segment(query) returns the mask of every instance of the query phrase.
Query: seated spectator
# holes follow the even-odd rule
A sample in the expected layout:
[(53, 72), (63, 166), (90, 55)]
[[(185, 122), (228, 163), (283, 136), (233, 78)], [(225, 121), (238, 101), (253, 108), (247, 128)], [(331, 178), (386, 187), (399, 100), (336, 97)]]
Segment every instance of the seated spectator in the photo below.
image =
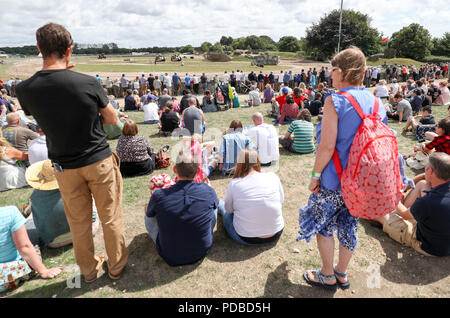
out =
[(444, 152), (450, 155), (450, 117), (445, 118), (440, 120), (436, 126), (436, 132), (438, 136), (434, 138), (432, 142), (425, 144), (421, 144), (420, 149), (417, 149), (422, 151), (427, 154), (431, 153), (433, 149), (437, 152)]
[(219, 154), (220, 158), (219, 171), (221, 171), (223, 175), (230, 174), (234, 174), (235, 167), (237, 162), (238, 155), (242, 150), (251, 148), (256, 149), (250, 138), (242, 133), (243, 129), (242, 123), (238, 120), (233, 120), (230, 125), (226, 133), (222, 138), (222, 143), (220, 147)]
[(323, 97), (321, 93), (317, 93), (316, 92), (314, 101), (310, 102), (308, 106), (305, 106), (305, 108), (309, 110), (311, 115), (313, 116), (317, 116), (321, 113), (323, 106), (322, 97), (323, 99)]
[(121, 136), (124, 123), (124, 122), (128, 116), (116, 109), (117, 121), (115, 125), (111, 125), (103, 124), (103, 128), (104, 130), (107, 135), (108, 140), (111, 140), (116, 139), (120, 136)]
[(435, 85), (433, 80), (429, 82), (429, 86), (427, 94), (431, 99), (433, 104), (435, 104), (437, 99), (441, 94), (441, 92), (439, 88)]
[(152, 195), (146, 210), (145, 225), (149, 235), (155, 243), (159, 255), (171, 266), (178, 266), (196, 263), (207, 255), (213, 244), (213, 231), (217, 218), (218, 199), (214, 189), (204, 183), (197, 183), (193, 181), (199, 167), (191, 153), (180, 153), (176, 160), (174, 171), (179, 181), (169, 188), (156, 190)]
[(400, 202), (395, 212), (375, 220), (383, 224), (383, 231), (396, 241), (406, 246), (414, 248), (418, 252), (427, 256), (450, 256), (450, 184), (450, 155), (441, 152), (431, 154), (425, 169), (425, 179), (417, 183), (415, 188)]
[[(389, 96), (389, 91), (386, 86), (386, 81), (384, 80), (380, 80), (382, 81), (379, 81), (375, 88), (374, 93), (374, 95), (381, 98), (386, 98), (386, 100)], [(397, 87), (397, 91), (398, 93), (398, 89)]]
[[(425, 139), (429, 141), (431, 141), (438, 136), (438, 134), (434, 132), (435, 129), (433, 129), (433, 131), (428, 131), (426, 132), (425, 133)], [(450, 117), (450, 106), (448, 106), (448, 116), (446, 117)]]
[(127, 95), (125, 96), (124, 103), (124, 111), (134, 111), (138, 110), (138, 106), (137, 106), (135, 97), (133, 96), (133, 92), (130, 88), (126, 91)]
[(286, 98), (285, 104), (281, 107), (281, 114), (279, 120), (279, 126), (280, 126), (284, 124), (289, 124), (294, 121), (297, 117), (299, 112), (299, 107), (294, 101), (293, 97), (289, 94)]
[(270, 111), (269, 109), (267, 112), (268, 116), (272, 118), (277, 119), (279, 118), (281, 114), (279, 104), (274, 98), (271, 103), (272, 106)]
[(264, 123), (264, 116), (258, 112), (252, 115), (252, 120), (254, 124), (254, 127), (246, 131), (246, 135), (250, 137), (256, 147), (257, 152), (261, 162), (261, 166), (270, 166), (275, 164), (279, 159), (279, 154), (278, 135), (276, 130), (274, 126)]
[(147, 102), (148, 103), (143, 106), (144, 114), (144, 124), (158, 124), (160, 120), (160, 117), (158, 113), (159, 112), (159, 108), (157, 104), (154, 101), (156, 97), (153, 95), (149, 94), (147, 97)]
[(448, 82), (444, 81), (439, 83), (439, 88), (441, 93), (437, 98), (435, 102), (435, 104), (442, 105), (446, 105), (450, 103), (450, 91), (448, 87)]
[(0, 133), (0, 192), (2, 192), (11, 189), (15, 189), (25, 187), (28, 185), (25, 179), (25, 169), (24, 164), (20, 165), (19, 162), (28, 160), (28, 155), (12, 147), (7, 140), (3, 138)]
[(315, 148), (314, 141), (314, 126), (311, 122), (311, 115), (308, 109), (304, 109), (300, 111), (298, 116), (298, 120), (292, 122), (287, 132), (284, 137), (279, 137), (279, 142), (283, 147), (285, 149), (291, 152), (301, 154), (306, 154), (314, 152)]
[(423, 100), (422, 92), (420, 89), (416, 89), (413, 91), (413, 95), (410, 99), (410, 102), (412, 109), (414, 113), (418, 113), (420, 110), (422, 106)]
[(283, 88), (281, 91), (281, 95), (275, 98), (275, 99), (278, 103), (280, 107), (280, 113), (281, 113), (283, 105), (286, 104), (286, 99), (289, 94), (289, 90), (287, 88)]
[(35, 246), (38, 242), (31, 242), (26, 229), (26, 219), (15, 206), (0, 207), (0, 233), (3, 233), (0, 237), (0, 293), (14, 290), (23, 282), (30, 280), (38, 275), (44, 279), (50, 279), (55, 277), (61, 273), (63, 267), (57, 267), (48, 269), (42, 262), (39, 247)]
[(18, 113), (12, 112), (14, 113), (9, 113), (6, 117), (7, 125), (2, 128), (3, 137), (11, 144), (11, 146), (24, 153), (28, 153), (28, 142), (34, 139), (39, 137), (39, 134), (29, 129), (20, 126), (20, 117)]
[(37, 138), (31, 141), (29, 146), (28, 153), (28, 158), (30, 165), (34, 164), (34, 163), (48, 159), (48, 150), (46, 140), (46, 136), (42, 135)]
[(197, 99), (191, 96), (188, 101), (189, 107), (183, 111), (182, 116), (183, 127), (189, 132), (191, 136), (195, 134), (199, 134), (202, 135), (204, 131), (205, 119), (203, 111), (197, 107)]
[(265, 87), (263, 94), (264, 93), (263, 103), (270, 103), (274, 97), (274, 91), (271, 85), (269, 84), (268, 83)]
[(423, 89), (422, 91), (422, 95), (423, 99), (422, 103), (422, 107), (429, 106), (433, 105), (432, 104), (432, 101), (431, 96), (427, 95), (423, 93)]
[[(207, 178), (202, 168), (203, 164), (202, 147), (200, 143), (202, 136), (197, 134), (192, 135), (194, 136), (183, 136), (183, 153), (191, 153), (194, 157), (194, 162), (198, 164), (199, 168), (195, 176), (194, 177), (193, 181), (199, 183), (203, 182), (208, 183)], [(179, 181), (175, 177), (175, 182)]]
[(250, 87), (249, 98), (248, 102), (247, 100), (247, 105), (244, 106), (250, 107), (259, 106), (261, 103), (261, 99), (259, 91), (255, 88), (257, 87), (253, 85)]
[(417, 122), (415, 117), (413, 116), (409, 117), (404, 128), (403, 129), (404, 132), (409, 131), (411, 127), (412, 132), (415, 132), (417, 127), (421, 125), (435, 125), (435, 120), (433, 116), (432, 114), (431, 116), (432, 110), (431, 106), (427, 106), (425, 107), (424, 107), (420, 110), (421, 114), (421, 119)]
[[(177, 113), (180, 113), (180, 103), (177, 99), (176, 97), (172, 97), (173, 107), (173, 111)], [(167, 106), (167, 103), (166, 104)]]
[(166, 136), (171, 135), (174, 130), (178, 128), (179, 128), (180, 123), (179, 114), (174, 111), (174, 107), (173, 102), (170, 101), (166, 103), (166, 106), (164, 111), (161, 115), (160, 120), (161, 133), (165, 135)]
[[(56, 177), (54, 169), (50, 160), (44, 160), (35, 163), (28, 168), (26, 172), (26, 179), (29, 185), (35, 189), (30, 198), (30, 205), (27, 207), (31, 209), (32, 217), (31, 228), (35, 228), (39, 237), (39, 241), (42, 246), (47, 246), (51, 248), (57, 248), (72, 244), (72, 236), (65, 212), (63, 202)], [(92, 233), (95, 234), (99, 227), (99, 221), (97, 217), (97, 211), (95, 206), (95, 202), (93, 199), (93, 214)]]
[(123, 177), (130, 177), (147, 175), (152, 173), (156, 165), (155, 160), (154, 152), (147, 139), (143, 136), (137, 136), (138, 132), (138, 128), (135, 122), (128, 118), (125, 123), (123, 129), (122, 134), (119, 138), (116, 150), (121, 162), (120, 169)]
[(169, 94), (169, 90), (166, 88), (164, 88), (162, 92), (162, 95), (159, 97), (158, 102), (159, 109), (162, 110), (164, 109), (166, 104), (168, 101), (172, 100), (172, 98)]
[(180, 105), (180, 113), (181, 115), (184, 111), (186, 109), (190, 106), (189, 104), (189, 100), (192, 98), (196, 99), (195, 100), (195, 106), (199, 108), (200, 106), (197, 97), (196, 97), (192, 95), (190, 90), (188, 89), (184, 90), (183, 91), (183, 97), (181, 98)]
[(282, 213), (282, 206), (284, 199), (284, 191), (278, 176), (274, 173), (261, 173), (261, 168), (259, 159), (255, 150), (251, 150), (245, 149), (240, 152), (239, 158), (233, 178), (227, 187), (225, 201), (220, 201), (218, 211), (222, 218), (225, 229), (230, 237), (239, 244), (248, 245), (257, 245), (267, 243), (276, 242), (280, 237), (284, 228), (284, 221)]
[(410, 103), (405, 99), (403, 99), (403, 97), (401, 93), (396, 93), (398, 94), (394, 95), (394, 100), (397, 104), (397, 108), (396, 112), (391, 113), (391, 110), (386, 108), (387, 114), (388, 117), (395, 120), (399, 120), (399, 123), (409, 120), (407, 119), (412, 116), (412, 108)]
[(202, 101), (202, 105), (201, 110), (202, 108), (203, 112), (215, 112), (218, 110), (214, 100), (212, 97), (211, 93), (208, 89), (204, 92), (204, 96)]
[(293, 92), (292, 96), (294, 100), (294, 102), (299, 106), (299, 110), (300, 109), (304, 108), (304, 99), (305, 101), (304, 91), (301, 89), (297, 87), (293, 89)]

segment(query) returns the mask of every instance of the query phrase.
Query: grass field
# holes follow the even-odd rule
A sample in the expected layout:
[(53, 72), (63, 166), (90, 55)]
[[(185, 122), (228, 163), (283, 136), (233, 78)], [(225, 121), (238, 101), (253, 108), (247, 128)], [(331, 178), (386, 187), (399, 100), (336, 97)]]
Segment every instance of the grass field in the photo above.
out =
[[(333, 294), (307, 285), (302, 278), (303, 271), (322, 266), (315, 239), (308, 244), (304, 241), (296, 242), (298, 227), (298, 207), (306, 205), (309, 196), (308, 185), (310, 172), (314, 162), (314, 155), (295, 155), (280, 149), (280, 168), (277, 172), (284, 187), (285, 195), (283, 214), (286, 223), (284, 233), (277, 244), (260, 247), (240, 246), (228, 238), (220, 218), (215, 230), (213, 247), (204, 260), (192, 265), (180, 267), (169, 267), (156, 252), (155, 245), (146, 233), (144, 222), (144, 209), (149, 199), (149, 176), (128, 179), (124, 179), (123, 204), (125, 233), (129, 254), (129, 262), (121, 280), (114, 282), (105, 274), (92, 284), (81, 283), (81, 288), (69, 288), (66, 281), (77, 282), (71, 278), (78, 276), (72, 245), (55, 250), (43, 248), (42, 253), (46, 266), (64, 266), (64, 272), (54, 280), (33, 279), (6, 297), (82, 297), (86, 298), (101, 297), (184, 297), (188, 298), (207, 297), (379, 297), (448, 297), (450, 293), (450, 258), (427, 258), (393, 241), (379, 229), (361, 220), (358, 229), (360, 242), (348, 269), (352, 285), (351, 289)], [(257, 110), (265, 113), (271, 106), (265, 104), (255, 109), (243, 108), (206, 114), (207, 131), (213, 128), (224, 131), (233, 119), (240, 119), (244, 126), (251, 124), (251, 114)], [(158, 136), (156, 127), (152, 125), (142, 125), (143, 112), (130, 112), (129, 116), (139, 124), (139, 134), (147, 137), (156, 150), (168, 143), (173, 148), (178, 141)], [(27, 203), (32, 191), (29, 187), (0, 193), (0, 206), (11, 205), (21, 206)], [(411, 152), (416, 141), (411, 135), (401, 135), (402, 126), (393, 122), (389, 124), (398, 134), (400, 152), (406, 154)], [(219, 198), (223, 199), (229, 179), (216, 174), (210, 180)], [(369, 288), (367, 283), (373, 270), (374, 265), (380, 274), (380, 288)], [(96, 252), (105, 253), (101, 228), (95, 238)], [(433, 113), (438, 120), (448, 113), (445, 107), (433, 107)], [(163, 173), (173, 174), (171, 168), (155, 171), (153, 175)], [(418, 173), (407, 168), (407, 174), (411, 177)], [(284, 126), (278, 131), (281, 136), (289, 126)], [(117, 141), (110, 141), (111, 149), (115, 149)]]
[(420, 67), (421, 65), (426, 64), (426, 63), (407, 58), (395, 58), (391, 59), (379, 59), (376, 61), (367, 61), (368, 66), (377, 66), (382, 65), (385, 63), (388, 65), (392, 65), (396, 64), (401, 65), (407, 65), (407, 66), (411, 65), (415, 65), (416, 67)]

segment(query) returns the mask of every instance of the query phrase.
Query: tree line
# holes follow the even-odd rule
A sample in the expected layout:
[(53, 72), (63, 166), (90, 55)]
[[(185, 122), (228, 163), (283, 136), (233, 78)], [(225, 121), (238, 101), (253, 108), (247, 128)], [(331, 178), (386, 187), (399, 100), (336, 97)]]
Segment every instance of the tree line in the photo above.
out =
[[(275, 51), (290, 52), (300, 52), (304, 55), (319, 60), (327, 60), (336, 52), (339, 36), (339, 10), (334, 10), (322, 17), (318, 23), (314, 23), (306, 29), (306, 36), (301, 38), (293, 36), (284, 36), (277, 42), (266, 35), (252, 35), (244, 37), (234, 38), (224, 35), (216, 43), (204, 42), (198, 47), (190, 45), (178, 47), (152, 47), (128, 49), (119, 47), (114, 43), (93, 45), (89, 47), (83, 47), (75, 43), (73, 54), (130, 54), (134, 52), (163, 53), (178, 52), (182, 53), (207, 52), (231, 53), (235, 50), (245, 50), (253, 52)], [(358, 46), (368, 56), (380, 54), (387, 58), (396, 57), (403, 57), (423, 61), (428, 55), (450, 57), (450, 32), (445, 33), (441, 38), (432, 38), (429, 31), (418, 23), (413, 23), (392, 34), (391, 38), (385, 44), (381, 41), (386, 37), (375, 28), (371, 26), (372, 19), (369, 15), (353, 10), (343, 10), (342, 25), (341, 48), (344, 49), (352, 45)], [(36, 46), (25, 46), (21, 47), (4, 47), (0, 50), (8, 54), (39, 55)]]

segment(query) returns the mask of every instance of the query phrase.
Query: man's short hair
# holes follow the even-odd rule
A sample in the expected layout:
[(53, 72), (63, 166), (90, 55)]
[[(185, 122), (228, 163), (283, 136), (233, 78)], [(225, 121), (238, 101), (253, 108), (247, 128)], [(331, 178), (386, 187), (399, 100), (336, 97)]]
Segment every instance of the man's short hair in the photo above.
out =
[(195, 176), (199, 168), (199, 166), (198, 162), (195, 162), (195, 157), (193, 153), (189, 151), (180, 151), (176, 159), (176, 167), (178, 176), (184, 178), (190, 179), (194, 179)]
[(394, 96), (395, 99), (402, 98), (403, 98), (402, 94), (400, 93), (396, 93)]
[(254, 122), (261, 123), (264, 121), (264, 118), (262, 114), (258, 112), (257, 112), (252, 115), (252, 119)]
[(10, 113), (6, 116), (6, 120), (9, 125), (13, 124), (20, 120), (20, 117), (18, 113), (14, 112), (11, 113)]
[(426, 111), (427, 112), (430, 114), (432, 113), (432, 107), (428, 105), (429, 106), (426, 106), (422, 107), (421, 111), (424, 112)]
[(429, 165), (433, 170), (435, 174), (438, 178), (439, 179), (443, 181), (450, 181), (450, 155), (444, 152), (433, 152), (429, 157)]
[(191, 105), (197, 105), (197, 102), (195, 97), (190, 97), (188, 101), (188, 104)]
[(73, 45), (73, 41), (70, 33), (61, 25), (53, 23), (50, 23), (43, 26), (36, 31), (36, 35), (37, 43), (44, 59), (45, 58), (55, 55), (59, 58), (63, 58), (68, 48)]

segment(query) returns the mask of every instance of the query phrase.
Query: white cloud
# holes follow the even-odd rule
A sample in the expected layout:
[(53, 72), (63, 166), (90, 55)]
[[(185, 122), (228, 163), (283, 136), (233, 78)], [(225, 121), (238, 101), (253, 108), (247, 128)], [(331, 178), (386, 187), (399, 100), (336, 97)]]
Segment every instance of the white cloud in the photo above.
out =
[[(180, 46), (190, 44), (198, 47), (203, 41), (218, 42), (222, 35), (237, 37), (252, 35), (267, 35), (278, 41), (281, 36), (290, 35), (298, 37), (304, 36), (306, 28), (334, 9), (340, 9), (340, 0), (243, 0), (139, 0), (77, 0), (73, 1), (49, 0), (24, 0), (18, 1), (0, 0), (2, 29), (0, 40), (0, 46), (12, 46), (31, 45), (35, 43), (35, 30), (47, 22), (59, 23), (67, 27), (76, 42), (83, 43), (99, 43), (116, 42), (120, 47)], [(432, 36), (440, 37), (445, 32), (449, 32), (447, 20), (450, 13), (450, 9), (443, 0), (410, 0), (406, 5), (403, 1), (382, 0), (372, 1), (344, 0), (344, 9), (353, 9), (367, 14), (373, 18), (372, 25), (385, 35), (389, 36), (411, 22), (419, 23), (429, 30)]]

